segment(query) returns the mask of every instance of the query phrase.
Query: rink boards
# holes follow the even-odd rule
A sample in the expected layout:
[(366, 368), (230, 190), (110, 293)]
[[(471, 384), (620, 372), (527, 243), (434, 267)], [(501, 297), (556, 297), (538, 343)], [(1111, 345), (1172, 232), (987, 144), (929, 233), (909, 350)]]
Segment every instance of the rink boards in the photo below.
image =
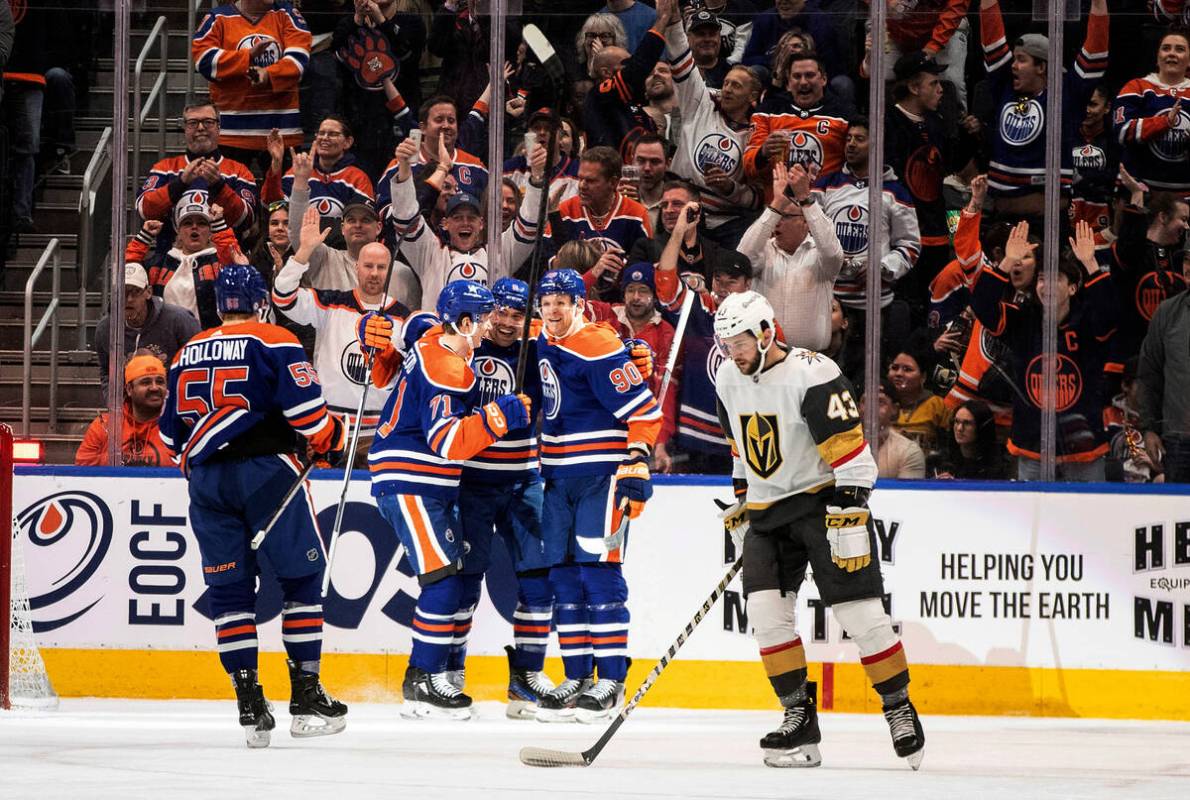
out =
[[(888, 483), (872, 497), (888, 605), (910, 658), (914, 700), (924, 712), (1190, 719), (1190, 501), (1175, 489), (1047, 486), (1048, 491), (1007, 491), (1008, 486)], [(56, 691), (65, 696), (216, 698), (231, 694), (214, 652), (212, 625), (206, 615), (198, 550), (187, 524), (186, 484), (170, 469), (17, 468), (14, 507), (38, 640)], [(326, 684), (346, 699), (397, 700), (410, 644), (410, 622), (418, 585), (393, 535), (371, 501), (366, 475), (352, 482), (325, 615)], [(654, 497), (630, 531), (626, 564), (632, 616), (629, 648), (635, 660), (630, 686), (643, 677), (715, 586), (733, 557), (711, 499), (731, 495), (727, 483), (712, 478), (659, 478)], [(773, 708), (775, 703), (751, 639), (737, 580), (649, 694), (648, 704), (695, 708)], [(819, 602), (811, 578), (798, 595), (799, 627), (823, 708), (844, 711), (876, 710), (879, 704), (858, 664), (857, 651)], [(507, 553), (498, 545), (470, 642), (466, 685), (476, 699), (502, 699), (507, 677), (503, 645), (510, 643), (515, 587)], [(266, 577), (258, 611), (264, 680), (278, 686), (285, 681), (279, 629), (280, 596)], [(332, 474), (311, 484), (324, 535), (329, 535), (342, 482)]]

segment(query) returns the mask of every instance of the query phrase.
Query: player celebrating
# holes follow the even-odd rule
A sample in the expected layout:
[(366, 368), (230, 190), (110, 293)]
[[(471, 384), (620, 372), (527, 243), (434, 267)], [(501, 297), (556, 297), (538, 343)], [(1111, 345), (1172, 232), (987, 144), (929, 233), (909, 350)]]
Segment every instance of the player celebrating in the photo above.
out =
[(344, 424), (328, 412), (317, 378), (296, 337), (281, 327), (257, 321), (256, 311), (268, 296), (264, 281), (251, 265), (224, 265), (215, 282), (216, 303), (223, 325), (197, 334), (175, 356), (169, 375), (169, 394), (160, 421), (162, 441), (178, 456), (183, 472), (189, 476), (190, 519), (199, 545), (221, 662), (232, 678), (248, 747), (267, 747), (275, 721), (257, 678), (258, 645), (255, 616), (257, 557), (266, 560), (278, 577), (283, 592), (282, 633), (291, 679), (291, 734), (297, 738), (342, 732), (348, 707), (326, 695), (319, 681), (323, 615), (319, 588), (327, 562), (308, 490), (288, 504), (258, 551), (249, 548), (249, 535), (265, 525), (302, 469), (295, 455), (302, 434), (313, 451), (336, 463), (345, 445)]
[(373, 492), (382, 515), (393, 527), (416, 570), (421, 588), (412, 625), (413, 646), (402, 690), (406, 703), (401, 715), (411, 718), (469, 719), (472, 701), (451, 680), (447, 661), (460, 623), (472, 613), (464, 608), (463, 550), (457, 506), (462, 463), (529, 424), (530, 398), (505, 392), (474, 411), (468, 401), (477, 383), (470, 361), (488, 326), (495, 302), (489, 289), (470, 280), (447, 283), (438, 296), (437, 314), (443, 325), (432, 329), (411, 345), (403, 360), (391, 344), (392, 320), (371, 311), (360, 320), (360, 341), (376, 352), (372, 383), (382, 388), (392, 384), (399, 363), (401, 372), (381, 415), (381, 423), (369, 455)]
[(909, 672), (904, 650), (882, 605), (883, 585), (878, 565), (871, 557), (876, 543), (867, 503), (878, 469), (863, 435), (860, 415), (851, 387), (834, 362), (813, 351), (785, 347), (775, 341), (774, 311), (766, 299), (754, 290), (727, 296), (716, 311), (715, 332), (728, 357), (715, 375), (720, 420), (735, 457), (733, 481), (739, 503), (727, 512), (728, 529), (748, 530), (743, 540), (743, 584), (749, 615), (768, 677), (785, 711), (783, 723), (761, 740), (767, 766), (808, 767), (821, 764), (814, 684), (807, 683), (805, 652), (795, 626), (796, 594), (810, 565), (821, 598), (858, 646), (865, 671), (882, 700), (895, 751), (917, 769), (924, 754), (924, 736), (917, 713), (908, 696)]
[[(661, 411), (623, 343), (608, 326), (584, 322), (585, 287), (581, 276), (572, 269), (546, 272), (538, 286), (543, 330), (537, 341), (543, 408), (541, 464), (546, 484), (543, 509), (543, 529), (556, 601), (556, 624), (567, 679), (553, 691), (539, 698), (537, 720), (547, 722), (570, 721), (592, 722), (607, 718), (622, 701), (627, 668), (627, 587), (621, 570), (628, 518), (637, 518), (652, 493), (647, 460), (661, 425)], [(599, 681), (592, 680), (597, 665)]]

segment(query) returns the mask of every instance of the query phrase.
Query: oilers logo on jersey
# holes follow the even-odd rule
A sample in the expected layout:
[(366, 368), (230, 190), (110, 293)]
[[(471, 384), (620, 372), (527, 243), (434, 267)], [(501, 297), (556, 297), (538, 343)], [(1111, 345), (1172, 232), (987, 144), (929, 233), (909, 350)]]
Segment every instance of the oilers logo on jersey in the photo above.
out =
[(1006, 104), (1002, 110), (1000, 121), (1000, 130), (1002, 138), (1008, 145), (1025, 146), (1030, 144), (1040, 136), (1044, 125), (1044, 113), (1040, 103), (1035, 97), (1018, 102)]
[(368, 383), (368, 374), (366, 360), (359, 346), (358, 340), (354, 340), (346, 345), (341, 354), (340, 359), (342, 374), (354, 384), (362, 386)]
[[(1083, 381), (1080, 369), (1075, 361), (1067, 355), (1060, 353), (1056, 355), (1056, 396), (1054, 405), (1058, 413), (1066, 412), (1077, 402), (1082, 393)], [(1043, 356), (1035, 356), (1026, 368), (1026, 386), (1029, 398), (1037, 408), (1043, 408), (1046, 391), (1043, 375)]]
[(791, 137), (787, 165), (791, 167), (800, 163), (813, 176), (818, 174), (821, 170), (824, 162), (824, 153), (821, 141), (815, 136), (804, 131), (795, 131)]
[(833, 216), (836, 229), (836, 235), (842, 247), (845, 256), (851, 258), (866, 255), (868, 244), (869, 213), (867, 208), (857, 205), (847, 205), (840, 208)]
[(552, 366), (548, 360), (542, 358), (539, 362), (539, 368), (542, 386), (543, 410), (546, 419), (552, 420), (556, 419), (562, 404), (561, 384)]
[(460, 260), (452, 263), (446, 277), (446, 284), (456, 280), (471, 280), (487, 285), (487, 266), (470, 260)]
[(1106, 169), (1108, 161), (1106, 152), (1101, 147), (1088, 143), (1074, 148), (1072, 152), (1073, 167), (1077, 171), (1101, 171)]
[(310, 203), (318, 212), (321, 217), (341, 217), (344, 206), (342, 202), (336, 197), (323, 195), (316, 198), (312, 198)]
[(1190, 142), (1190, 114), (1185, 110), (1180, 110), (1177, 118), (1172, 127), (1159, 136), (1153, 138), (1150, 143), (1150, 149), (1154, 156), (1166, 162), (1181, 162), (1186, 160), (1187, 147)]
[(713, 387), (718, 370), (726, 359), (726, 357), (720, 347), (713, 345), (708, 350), (706, 360), (707, 376)]
[(265, 46), (252, 60), (252, 66), (266, 68), (278, 62), (282, 55), (279, 43), (270, 36), (258, 33), (253, 33), (240, 39), (236, 46), (236, 50), (250, 50), (258, 44), (264, 42)]
[(699, 172), (704, 175), (712, 168), (718, 168), (728, 175), (733, 175), (739, 167), (742, 160), (743, 152), (739, 142), (732, 138), (719, 133), (709, 133), (700, 140), (695, 149), (694, 163)]
[(768, 478), (777, 472), (784, 460), (780, 446), (780, 426), (777, 414), (762, 414), (758, 412), (750, 415), (740, 415), (741, 428), (745, 435), (745, 459), (754, 472), (762, 478)]
[(490, 356), (477, 356), (471, 364), (479, 383), (479, 400), (477, 405), (483, 405), (493, 401), (498, 397), (512, 392), (515, 380), (512, 367), (505, 360)]

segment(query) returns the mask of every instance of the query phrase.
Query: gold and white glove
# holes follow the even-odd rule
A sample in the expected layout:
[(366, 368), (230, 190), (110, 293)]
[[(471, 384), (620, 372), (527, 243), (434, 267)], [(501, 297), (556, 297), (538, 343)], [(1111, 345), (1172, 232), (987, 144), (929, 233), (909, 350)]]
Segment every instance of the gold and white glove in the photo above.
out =
[(867, 508), (858, 506), (843, 507), (834, 505), (827, 505), (825, 521), (832, 560), (838, 567), (850, 573), (860, 570), (869, 565), (871, 561), (870, 541), (867, 526), (870, 513)]

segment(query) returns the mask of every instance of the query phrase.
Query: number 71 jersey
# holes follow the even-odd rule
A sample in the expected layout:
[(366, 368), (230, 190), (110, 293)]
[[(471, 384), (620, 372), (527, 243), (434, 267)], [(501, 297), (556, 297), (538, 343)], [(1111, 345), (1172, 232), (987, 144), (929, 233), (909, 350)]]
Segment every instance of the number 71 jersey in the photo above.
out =
[(777, 501), (796, 494), (817, 491), (833, 484), (872, 488), (877, 476), (877, 465), (865, 440), (855, 391), (834, 362), (820, 353), (794, 347), (782, 362), (760, 374), (757, 380), (742, 374), (732, 359), (725, 360), (715, 376), (719, 418), (733, 452), (733, 477), (746, 479), (748, 485), (747, 502), (750, 511), (762, 512)]

